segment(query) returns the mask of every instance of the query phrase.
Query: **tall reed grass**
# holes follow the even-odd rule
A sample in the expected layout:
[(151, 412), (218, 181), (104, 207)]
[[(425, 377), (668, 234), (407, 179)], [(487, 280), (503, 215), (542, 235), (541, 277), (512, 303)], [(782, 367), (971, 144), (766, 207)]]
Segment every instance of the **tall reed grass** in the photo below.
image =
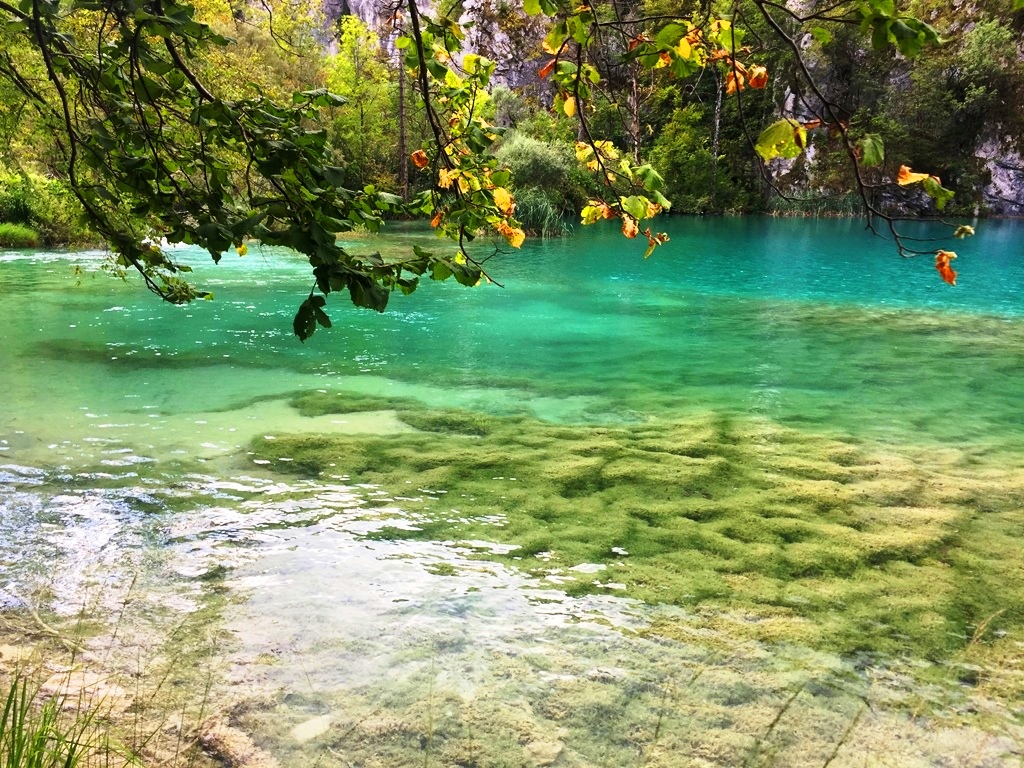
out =
[(64, 691), (47, 698), (26, 673), (16, 671), (9, 685), (0, 726), (0, 768), (74, 768), (88, 764), (93, 757), (101, 757), (105, 765), (111, 765), (111, 757), (119, 758), (116, 764), (127, 765), (133, 762), (124, 752), (113, 745), (98, 726), (94, 709), (75, 707)]

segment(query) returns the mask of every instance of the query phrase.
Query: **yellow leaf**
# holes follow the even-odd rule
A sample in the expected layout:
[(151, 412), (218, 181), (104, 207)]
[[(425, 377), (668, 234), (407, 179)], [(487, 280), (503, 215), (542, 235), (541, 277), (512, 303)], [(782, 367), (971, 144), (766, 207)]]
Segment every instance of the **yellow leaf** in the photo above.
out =
[(493, 194), (494, 202), (499, 211), (505, 216), (511, 216), (515, 207), (514, 199), (507, 189), (499, 187), (493, 190)]
[(959, 239), (964, 239), (965, 237), (972, 236), (976, 233), (973, 227), (968, 225), (960, 225), (955, 231), (953, 237)]
[(236, 249), (239, 257), (243, 257), (247, 254), (248, 250), (247, 245), (243, 243), (238, 245)]
[(577, 106), (575, 98), (570, 96), (566, 98), (563, 104), (563, 109), (566, 115), (570, 118), (576, 116)]
[(525, 240), (525, 232), (520, 228), (513, 228), (508, 241), (513, 247), (520, 248)]
[(450, 188), (454, 180), (458, 177), (459, 171), (442, 168), (439, 172), (439, 177), (438, 186), (445, 189)]
[(692, 53), (692, 48), (688, 40), (684, 37), (680, 41), (676, 49), (676, 53), (681, 59), (688, 60)]
[(931, 175), (924, 173), (914, 173), (907, 165), (902, 165), (899, 170), (897, 178), (897, 181), (900, 186), (904, 186), (923, 181)]

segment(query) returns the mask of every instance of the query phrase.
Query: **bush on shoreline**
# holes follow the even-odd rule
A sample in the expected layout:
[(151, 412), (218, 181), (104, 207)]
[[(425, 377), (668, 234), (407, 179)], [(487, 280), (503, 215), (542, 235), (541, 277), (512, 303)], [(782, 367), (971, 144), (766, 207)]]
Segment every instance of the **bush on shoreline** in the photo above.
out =
[[(0, 243), (8, 247), (34, 247), (40, 245), (80, 245), (95, 244), (98, 237), (83, 223), (81, 206), (71, 192), (68, 183), (32, 172), (12, 172), (0, 167)], [(33, 234), (31, 243), (15, 239), (16, 235), (24, 236), (26, 232)], [(11, 239), (10, 243), (4, 238), (5, 234)]]
[(29, 227), (21, 224), (5, 223), (0, 223), (0, 247), (13, 248), (31, 248), (38, 247), (40, 243), (40, 238), (39, 233)]

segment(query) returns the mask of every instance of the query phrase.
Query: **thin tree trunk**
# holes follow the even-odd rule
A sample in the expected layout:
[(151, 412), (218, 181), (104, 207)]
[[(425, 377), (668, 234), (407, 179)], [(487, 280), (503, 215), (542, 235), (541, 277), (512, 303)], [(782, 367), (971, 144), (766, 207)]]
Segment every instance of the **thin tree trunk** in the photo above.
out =
[(717, 172), (719, 149), (720, 126), (722, 101), (722, 83), (720, 75), (717, 68), (713, 68), (714, 76), (716, 87), (716, 99), (712, 140), (712, 168), (710, 198), (712, 210), (716, 207), (717, 182)]
[(407, 115), (406, 106), (405, 79), (405, 72), (400, 60), (398, 72), (398, 123), (399, 131), (400, 181), (401, 195), (404, 202), (409, 202), (409, 175), (406, 126)]
[(635, 61), (631, 64), (630, 87), (628, 102), (630, 121), (629, 131), (633, 146), (633, 158), (635, 163), (640, 164), (641, 141), (640, 90), (637, 65)]

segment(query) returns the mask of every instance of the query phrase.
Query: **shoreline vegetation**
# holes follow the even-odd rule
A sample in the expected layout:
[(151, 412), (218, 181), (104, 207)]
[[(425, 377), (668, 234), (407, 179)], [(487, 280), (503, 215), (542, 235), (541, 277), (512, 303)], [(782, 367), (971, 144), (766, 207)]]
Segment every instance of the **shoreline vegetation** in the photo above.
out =
[(66, 182), (41, 174), (22, 170), (16, 173), (6, 169), (0, 163), (0, 247), (19, 249), (42, 247), (79, 247), (96, 246), (101, 242), (84, 221), (82, 209)]
[[(0, 164), (0, 248), (27, 249), (42, 247), (99, 247), (105, 245), (83, 220), (81, 207), (63, 181), (33, 172), (4, 170)], [(513, 136), (502, 157), (523, 174), (523, 189), (517, 193), (517, 213), (529, 238), (568, 237), (580, 224), (575, 210), (586, 197), (585, 181), (580, 173), (570, 170), (570, 163), (538, 141)], [(700, 208), (677, 207), (665, 214), (671, 217), (700, 217), (765, 216), (783, 218), (864, 218), (856, 195), (849, 195), (791, 198), (773, 197), (762, 206), (704, 210)], [(1023, 216), (989, 214), (982, 210), (941, 216), (924, 214), (911, 216), (908, 220), (924, 222), (957, 219), (1019, 219)], [(399, 215), (394, 220), (427, 223), (430, 217), (422, 215)], [(549, 190), (565, 187), (553, 197)], [(354, 232), (344, 232), (338, 236), (353, 237)]]

